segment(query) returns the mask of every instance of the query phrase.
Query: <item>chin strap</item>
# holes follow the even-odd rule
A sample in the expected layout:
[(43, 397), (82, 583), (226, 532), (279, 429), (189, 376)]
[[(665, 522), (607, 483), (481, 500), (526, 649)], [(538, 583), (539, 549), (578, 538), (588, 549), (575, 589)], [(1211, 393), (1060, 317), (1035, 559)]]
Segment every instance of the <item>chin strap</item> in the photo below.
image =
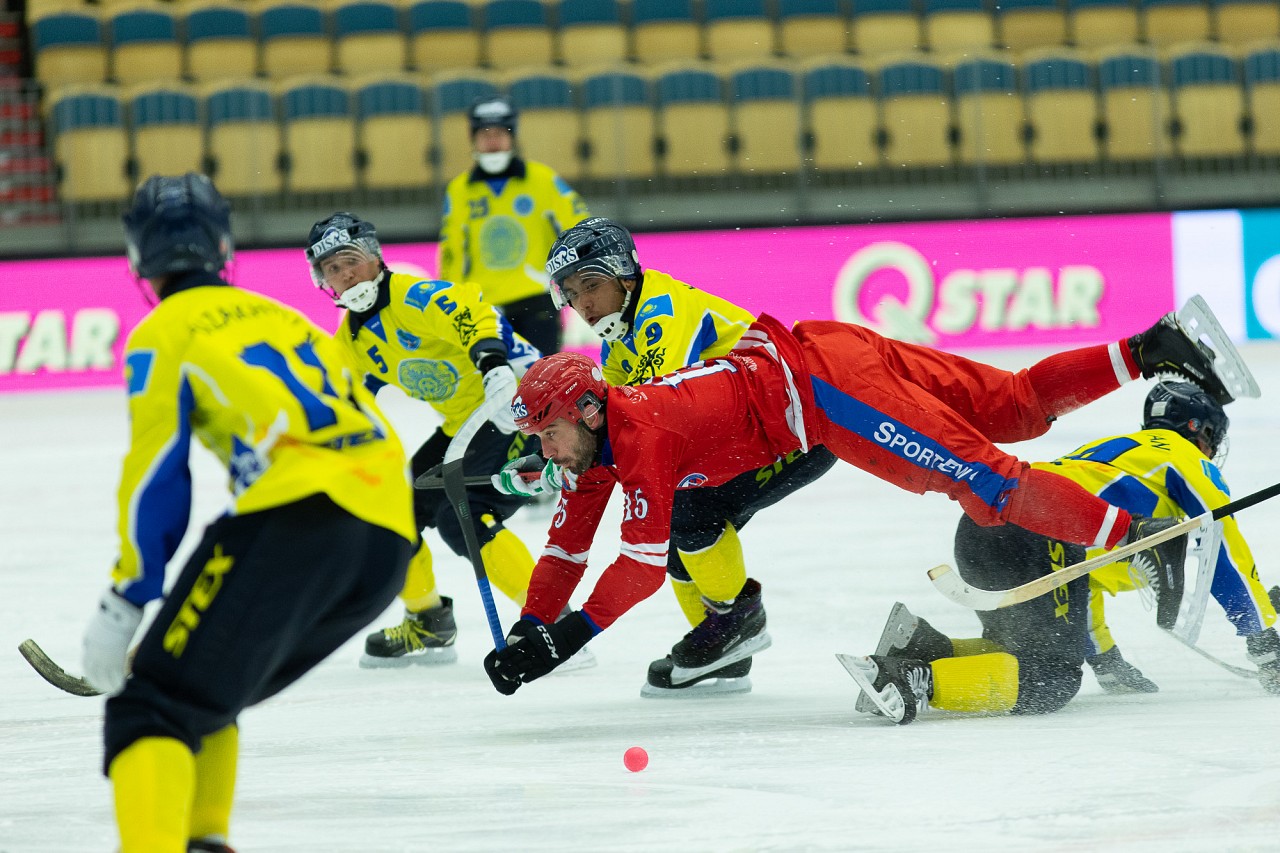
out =
[(594, 332), (602, 339), (609, 342), (618, 342), (627, 335), (630, 330), (630, 325), (624, 318), (634, 293), (633, 289), (625, 293), (623, 303), (619, 311), (605, 316), (596, 322), (592, 327)]
[(335, 304), (358, 313), (369, 310), (376, 302), (380, 283), (385, 276), (385, 269), (375, 279), (357, 283), (334, 299)]

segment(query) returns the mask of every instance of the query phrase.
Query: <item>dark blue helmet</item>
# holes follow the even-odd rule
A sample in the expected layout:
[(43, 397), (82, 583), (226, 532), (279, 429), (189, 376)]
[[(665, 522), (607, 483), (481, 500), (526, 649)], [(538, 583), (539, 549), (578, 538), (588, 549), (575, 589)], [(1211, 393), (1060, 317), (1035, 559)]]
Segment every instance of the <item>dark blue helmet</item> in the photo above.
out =
[(515, 107), (508, 99), (498, 96), (477, 99), (472, 105), (469, 112), (470, 128), (472, 136), (478, 131), (487, 127), (502, 127), (506, 129), (514, 136), (517, 128), (518, 113)]
[(150, 176), (136, 191), (130, 208), (123, 216), (129, 262), (134, 274), (142, 278), (151, 279), (175, 273), (194, 271), (220, 272), (232, 257), (232, 246), (229, 206), (206, 175), (190, 172), (181, 176)]
[(1185, 382), (1160, 382), (1153, 387), (1146, 398), (1143, 411), (1143, 429), (1167, 429), (1178, 433), (1188, 440), (1200, 446), (1211, 459), (1216, 459), (1220, 448), (1225, 452), (1224, 442), (1229, 428), (1229, 420), (1222, 406), (1197, 385)]
[(634, 240), (626, 228), (607, 218), (595, 217), (579, 223), (562, 233), (549, 250), (546, 271), (551, 280), (552, 294), (560, 308), (567, 304), (559, 290), (561, 282), (575, 272), (592, 271), (623, 279), (639, 279), (641, 272)]

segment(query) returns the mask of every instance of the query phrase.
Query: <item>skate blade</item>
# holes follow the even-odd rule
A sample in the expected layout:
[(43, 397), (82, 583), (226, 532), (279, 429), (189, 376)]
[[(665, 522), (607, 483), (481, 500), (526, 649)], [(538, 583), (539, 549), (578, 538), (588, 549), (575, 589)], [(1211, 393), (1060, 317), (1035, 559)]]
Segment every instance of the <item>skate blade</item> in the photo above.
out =
[(359, 662), (359, 667), (365, 669), (400, 669), (418, 665), (429, 666), (451, 664), (457, 662), (457, 652), (455, 647), (448, 646), (442, 648), (425, 650), (391, 658), (375, 657), (363, 652)]
[(671, 680), (674, 685), (684, 684), (692, 680), (740, 661), (770, 647), (771, 643), (771, 637), (766, 630), (736, 647), (726, 655), (702, 667), (688, 668), (677, 666), (673, 666), (671, 674)]
[(753, 686), (749, 675), (737, 678), (723, 678), (709, 679), (687, 687), (677, 688), (664, 688), (645, 683), (639, 693), (643, 698), (674, 699), (681, 700), (750, 693)]
[(594, 668), (599, 664), (596, 657), (588, 648), (583, 648), (549, 674), (553, 675), (574, 672)]
[(891, 684), (882, 691), (876, 691), (868, 675), (873, 675), (879, 670), (869, 657), (861, 657), (837, 653), (837, 659), (857, 684), (865, 697), (875, 706), (870, 713), (878, 713), (899, 724), (905, 716), (905, 706), (901, 696)]
[(1237, 399), (1242, 397), (1255, 398), (1260, 397), (1260, 389), (1252, 373), (1207, 303), (1201, 296), (1197, 295), (1190, 298), (1177, 315), (1177, 322), (1194, 342), (1206, 338), (1215, 355), (1213, 370), (1230, 394)]
[[(895, 602), (887, 619), (874, 654), (883, 656), (892, 654), (906, 648), (918, 625), (918, 617), (914, 616), (902, 602)], [(871, 700), (860, 694), (855, 703), (855, 710), (860, 713), (875, 713), (875, 707)]]

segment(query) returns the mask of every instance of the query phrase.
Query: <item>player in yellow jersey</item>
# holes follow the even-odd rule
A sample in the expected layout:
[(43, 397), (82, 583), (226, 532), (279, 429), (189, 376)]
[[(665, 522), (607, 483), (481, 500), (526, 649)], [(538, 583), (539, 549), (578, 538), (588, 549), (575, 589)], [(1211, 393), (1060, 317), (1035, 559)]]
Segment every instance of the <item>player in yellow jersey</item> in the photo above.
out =
[[(757, 512), (813, 481), (832, 467), (836, 457), (822, 446), (805, 453), (796, 452), (763, 469), (747, 472), (720, 486), (676, 491), (667, 571), (678, 602), (693, 628), (664, 658), (651, 662), (642, 694), (647, 696), (700, 695), (713, 692), (749, 692), (752, 654), (769, 646), (759, 582), (748, 578), (738, 532)], [(547, 263), (553, 299), (559, 307), (571, 306), (603, 341), (601, 356), (604, 378), (610, 385), (636, 385), (702, 360), (727, 355), (755, 318), (747, 310), (656, 270), (641, 270), (634, 242), (626, 228), (606, 218), (591, 218), (569, 229), (558, 239)], [(518, 476), (518, 468), (544, 469), (541, 459), (534, 462), (513, 461), (496, 480), (499, 488), (516, 493), (534, 493), (561, 478), (553, 463), (545, 467), (549, 474), (530, 483)], [(748, 618), (754, 630), (741, 632), (742, 643), (727, 645), (728, 627), (739, 623)]]
[(445, 194), (438, 257), (438, 276), (446, 281), (474, 281), (480, 285), (485, 301), (499, 308), (515, 330), (546, 355), (559, 350), (562, 338), (560, 315), (547, 293), (548, 280), (542, 268), (551, 246), (561, 232), (588, 216), (586, 203), (550, 166), (523, 158), (517, 153), (517, 111), (506, 98), (492, 97), (478, 100), (469, 111), (475, 167), (449, 181)]
[[(394, 600), (417, 539), (405, 452), (329, 336), (290, 307), (229, 285), (219, 276), (231, 254), (229, 207), (206, 177), (192, 173), (179, 177), (150, 177), (138, 190), (124, 219), (130, 265), (160, 300), (129, 336), (124, 354), (131, 436), (119, 490), (120, 552), (112, 580), (83, 636), (85, 679), (111, 696), (105, 706), (105, 769), (113, 788), (123, 853), (230, 852), (227, 842), (238, 749), (237, 718), (243, 709), (279, 692), (329, 655)], [(192, 501), (188, 454), (193, 435), (219, 458), (227, 474), (233, 502), (227, 512), (208, 527), (138, 645), (129, 673), (125, 657), (148, 603), (164, 595), (165, 571), (185, 533)]]
[[(342, 211), (312, 225), (306, 254), (315, 284), (347, 310), (334, 336), (372, 392), (390, 383), (434, 408), (444, 422), (412, 456), (412, 470), (415, 477), (440, 464), (451, 440), (465, 420), (491, 398), (511, 401), (519, 373), (540, 356), (482, 296), (474, 284), (425, 279), (389, 270), (384, 263), (374, 225)], [(368, 635), (362, 667), (404, 666), (413, 663), (447, 663), (456, 660), (456, 626), (451, 598), (439, 595), (429, 550), (424, 542), (411, 564), (402, 597), (407, 611), (401, 623)], [(527, 501), (486, 486), (468, 488), (471, 514), (486, 571), (493, 584), (516, 603), (523, 604), (534, 562), (525, 545), (502, 523)], [(498, 471), (504, 463), (529, 451), (528, 440), (516, 430), (508, 406), (503, 405), (471, 441), (463, 458), (466, 472), (476, 474)], [(441, 489), (415, 491), (414, 510), (418, 528), (433, 527), (457, 555), (468, 554), (461, 523)], [(587, 655), (577, 665), (588, 664)]]
[[(1111, 673), (1133, 684), (1142, 675), (1117, 656), (1107, 661), (1106, 654), (1116, 650), (1100, 611), (1102, 593), (1149, 587), (1156, 589), (1156, 624), (1169, 631), (1176, 626), (1184, 583), (1151, 583), (1152, 567), (1136, 557), (1131, 563), (1112, 564), (1026, 603), (978, 614), (984, 628), (981, 639), (951, 639), (896, 604), (867, 673), (880, 697), (860, 696), (859, 710), (876, 711), (885, 702), (904, 724), (927, 705), (951, 711), (1028, 714), (1055, 712), (1079, 691), (1083, 662), (1090, 657), (1101, 680)], [(1227, 504), (1231, 500), (1219, 466), (1225, 457), (1229, 421), (1221, 405), (1197, 386), (1186, 382), (1161, 382), (1146, 396), (1142, 431), (1096, 440), (1057, 460), (1033, 466), (1073, 479), (1087, 490), (1136, 515), (1154, 517), (1197, 516)], [(1211, 593), (1245, 644), (1249, 659), (1258, 665), (1260, 683), (1267, 692), (1280, 695), (1280, 638), (1275, 630), (1276, 612), (1233, 516), (1222, 519), (1222, 544), (1212, 568)], [(1038, 536), (1016, 526), (980, 527), (966, 517), (959, 523), (955, 546), (957, 566), (966, 581), (982, 588), (1008, 588), (1102, 552)]]

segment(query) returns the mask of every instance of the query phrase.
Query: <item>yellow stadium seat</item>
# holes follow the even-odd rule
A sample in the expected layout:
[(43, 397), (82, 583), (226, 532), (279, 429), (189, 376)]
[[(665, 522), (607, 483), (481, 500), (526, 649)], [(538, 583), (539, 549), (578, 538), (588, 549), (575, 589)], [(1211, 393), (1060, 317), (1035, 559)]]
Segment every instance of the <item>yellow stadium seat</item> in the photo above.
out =
[(859, 65), (842, 56), (813, 58), (803, 68), (803, 98), (807, 108), (807, 125), (811, 145), (809, 154), (812, 167), (819, 171), (844, 171), (877, 167), (881, 161), (877, 140), (879, 124), (875, 100), (872, 96), (870, 75)]
[(418, 79), (394, 75), (371, 77), (353, 84), (359, 128), (360, 149), (363, 153), (362, 185), (369, 189), (422, 188), (433, 185), (435, 174), (431, 160), (432, 132), (423, 89)]
[(204, 171), (204, 126), (200, 118), (198, 99), (188, 87), (175, 83), (143, 85), (130, 90), (128, 99), (134, 158), (138, 178), (154, 174), (179, 174)]
[(182, 46), (177, 38), (177, 23), (170, 8), (156, 4), (145, 4), (116, 11), (109, 19), (112, 41), (112, 76), (118, 83), (126, 85), (140, 82), (177, 80), (182, 76), (183, 56)]
[(332, 8), (334, 39), (334, 58), (336, 71), (347, 74), (398, 72), (407, 66), (408, 43), (399, 21), (399, 8), (388, 0), (345, 0)]
[(1214, 5), (1215, 24), (1214, 28), (1218, 41), (1230, 44), (1243, 45), (1253, 42), (1280, 38), (1280, 4), (1270, 0), (1223, 0)]
[(29, 33), (36, 79), (47, 88), (54, 88), (75, 84), (97, 84), (105, 81), (108, 74), (108, 54), (102, 25), (97, 14), (89, 6), (72, 10), (49, 9), (39, 17), (30, 20)]
[(482, 44), (478, 30), (473, 23), (472, 8), (461, 0), (424, 0), (410, 6), (408, 10), (410, 51), (413, 66), (420, 72), (431, 74), (442, 70), (475, 68), (480, 64), (482, 57)]
[(1102, 142), (1103, 153), (1110, 161), (1149, 161), (1167, 155), (1169, 150), (1167, 130), (1170, 118), (1167, 94), (1160, 84), (1160, 67), (1155, 55), (1145, 48), (1133, 46), (1120, 46), (1102, 52), (1097, 63), (1102, 115), (1105, 131)]
[(280, 99), (284, 133), (284, 148), (287, 160), (286, 183), (289, 190), (297, 192), (346, 191), (356, 187), (356, 135), (351, 106), (351, 96), (346, 87), (333, 78), (321, 76), (305, 76), (284, 81), (280, 85)]
[(435, 111), (434, 116), (437, 129), (436, 167), (441, 181), (445, 183), (458, 174), (471, 169), (474, 164), (470, 130), (469, 109), (477, 99), (497, 94), (497, 87), (487, 73), (476, 71), (464, 72), (450, 72), (437, 75), (433, 82)]
[(553, 35), (546, 8), (540, 0), (489, 0), (483, 7), (485, 56), (488, 66), (497, 70), (529, 65), (547, 65), (557, 60)]
[(713, 60), (720, 61), (767, 58), (774, 55), (776, 48), (776, 34), (773, 21), (768, 17), (764, 0), (704, 0), (704, 43), (707, 56)]
[(1252, 124), (1251, 140), (1252, 150), (1256, 155), (1273, 157), (1280, 154), (1280, 44), (1274, 44), (1256, 49), (1244, 57), (1244, 66), (1247, 102)]
[(303, 74), (327, 72), (331, 69), (333, 42), (326, 29), (323, 11), (318, 6), (306, 4), (300, 0), (262, 0), (258, 6), (261, 70), (268, 78), (278, 79)]
[(665, 69), (656, 79), (656, 93), (663, 146), (662, 169), (669, 178), (717, 177), (726, 173), (731, 165), (728, 147), (730, 121), (721, 78), (710, 69), (690, 64)]
[(589, 74), (582, 82), (583, 104), (583, 134), (588, 155), (584, 167), (584, 174), (595, 179), (649, 179), (656, 174), (655, 142), (657, 135), (650, 80), (629, 67)]
[(1106, 47), (1139, 41), (1140, 26), (1137, 11), (1128, 0), (1067, 0), (1069, 28), (1072, 42), (1078, 48)]
[(582, 175), (583, 165), (580, 155), (582, 132), (573, 84), (558, 71), (549, 67), (535, 70), (512, 71), (507, 79), (509, 96), (519, 111), (519, 140), (521, 151), (530, 158), (546, 163), (567, 180), (575, 181)]
[(192, 4), (185, 6), (186, 12), (185, 26), (187, 35), (185, 65), (187, 73), (192, 79), (203, 82), (222, 79), (251, 77), (256, 74), (258, 65), (258, 44), (253, 35), (252, 23), (248, 12), (242, 7), (223, 0), (216, 0), (208, 4)]
[(924, 0), (925, 11), (922, 21), (924, 43), (935, 53), (962, 51), (972, 52), (991, 49), (995, 42), (994, 18), (986, 11), (982, 0)]
[(961, 62), (953, 69), (957, 125), (959, 133), (958, 148), (959, 160), (962, 164), (1015, 165), (1025, 162), (1025, 113), (1017, 82), (1016, 66), (1005, 59), (981, 57)]
[(560, 56), (565, 65), (579, 67), (624, 62), (630, 54), (629, 35), (623, 22), (621, 6), (617, 0), (561, 0), (559, 7)]
[(893, 53), (919, 50), (923, 45), (920, 19), (911, 0), (864, 0), (856, 4), (851, 21), (851, 43), (855, 50), (864, 56), (886, 55)]
[(1029, 145), (1032, 162), (1044, 164), (1064, 164), (1094, 162), (1100, 157), (1096, 128), (1098, 119), (1098, 106), (1092, 68), (1082, 55), (1060, 48), (1042, 50), (1026, 55), (1022, 66), (1025, 80), (1027, 117), (1031, 130)]
[(737, 172), (749, 175), (795, 174), (799, 169), (802, 158), (801, 136), (802, 130), (800, 94), (794, 74), (789, 67), (768, 62), (743, 65), (728, 75), (733, 138), (736, 142), (734, 156)]
[(1190, 41), (1201, 41), (1209, 39), (1211, 34), (1210, 7), (1207, 0), (1141, 0), (1140, 5), (1141, 26), (1145, 42), (1158, 48)]
[(895, 167), (933, 167), (949, 165), (954, 161), (951, 141), (952, 127), (951, 101), (946, 87), (944, 69), (927, 57), (919, 55), (885, 62), (877, 71), (883, 118), (885, 164)]
[(691, 0), (632, 0), (632, 20), (633, 48), (636, 61), (646, 65), (653, 65), (674, 60), (694, 60), (702, 55), (701, 33), (694, 15)]
[(1238, 157), (1245, 155), (1246, 147), (1242, 121), (1245, 113), (1244, 94), (1236, 60), (1216, 45), (1205, 43), (1181, 46), (1168, 56), (1173, 104), (1178, 129), (1174, 141), (1177, 152), (1184, 157)]
[(997, 22), (1000, 43), (1007, 49), (1018, 52), (1044, 47), (1065, 45), (1068, 40), (1067, 18), (1063, 9), (1056, 0), (1003, 0), (999, 4)]
[(129, 172), (128, 140), (123, 119), (123, 110), (115, 88), (100, 87), (70, 87), (51, 93), (46, 100), (46, 108), (54, 134), (53, 148), (59, 179), (59, 194), (62, 200), (72, 202), (103, 201), (124, 201), (133, 187)]
[(851, 26), (841, 7), (840, 0), (778, 0), (778, 49), (782, 55), (794, 58), (812, 57), (844, 52), (849, 48)]
[(273, 94), (266, 84), (258, 80), (218, 81), (202, 88), (208, 129), (207, 146), (210, 164), (210, 175), (224, 194), (235, 197), (270, 195), (278, 193), (283, 187), (280, 161), (283, 148), (281, 128), (276, 116)]

